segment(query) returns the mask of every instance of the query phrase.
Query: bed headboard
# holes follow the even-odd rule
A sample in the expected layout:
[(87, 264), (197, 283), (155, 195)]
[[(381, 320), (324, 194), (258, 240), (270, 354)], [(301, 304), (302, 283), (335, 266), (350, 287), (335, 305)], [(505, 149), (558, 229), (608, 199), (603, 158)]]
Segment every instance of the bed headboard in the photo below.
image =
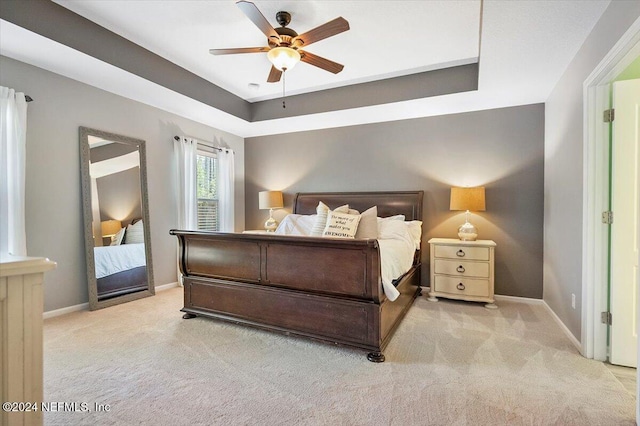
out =
[(384, 217), (401, 214), (404, 215), (406, 220), (422, 220), (423, 191), (394, 191), (392, 192), (359, 192), (325, 193), (320, 192), (314, 193), (297, 193), (294, 200), (293, 213), (300, 214), (315, 214), (318, 203), (320, 200), (332, 209), (345, 204), (349, 204), (349, 207), (358, 210), (362, 212), (373, 206), (377, 206), (379, 217)]

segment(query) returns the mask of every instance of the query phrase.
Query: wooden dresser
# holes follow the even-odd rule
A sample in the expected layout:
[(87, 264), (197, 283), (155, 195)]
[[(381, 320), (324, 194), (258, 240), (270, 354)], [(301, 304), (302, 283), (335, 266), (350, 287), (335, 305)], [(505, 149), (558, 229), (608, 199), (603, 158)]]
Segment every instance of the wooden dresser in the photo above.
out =
[[(21, 425), (42, 425), (43, 420), (40, 404), (43, 398), (43, 292), (42, 287), (44, 272), (56, 268), (56, 263), (44, 258), (8, 256), (1, 259), (0, 265), (0, 398), (3, 403), (27, 403), (28, 405), (4, 407), (0, 412), (0, 425), (6, 426)], [(35, 412), (32, 406), (35, 403), (39, 404)]]
[(430, 248), (430, 284), (429, 301), (437, 301), (439, 297), (486, 303), (485, 307), (492, 309), (496, 308), (494, 297), (494, 251), (496, 243), (490, 240), (464, 241), (457, 239), (434, 238), (429, 240)]

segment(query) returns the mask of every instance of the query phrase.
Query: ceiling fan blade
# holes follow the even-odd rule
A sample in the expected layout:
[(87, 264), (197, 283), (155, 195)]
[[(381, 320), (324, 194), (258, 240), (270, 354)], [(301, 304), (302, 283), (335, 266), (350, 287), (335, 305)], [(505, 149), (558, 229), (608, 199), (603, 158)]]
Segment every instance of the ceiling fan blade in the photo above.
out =
[(240, 9), (268, 38), (272, 37), (280, 41), (279, 35), (268, 21), (255, 5), (254, 3), (248, 1), (240, 0), (236, 4)]
[(280, 81), (282, 73), (283, 72), (279, 70), (273, 66), (272, 66), (268, 77), (267, 82), (272, 83), (274, 83)]
[(315, 66), (335, 74), (339, 73), (343, 70), (344, 66), (340, 64), (319, 56), (312, 54), (308, 52), (299, 50), (298, 52), (301, 54), (301, 61)]
[(247, 48), (237, 48), (215, 49), (209, 49), (209, 53), (213, 55), (239, 54), (242, 53), (254, 53), (267, 52), (271, 49), (268, 47), (251, 47)]
[(350, 29), (348, 21), (341, 17), (339, 17), (298, 36), (294, 40), (294, 44), (296, 40), (301, 40), (304, 46), (308, 46), (310, 44), (332, 36), (348, 30)]

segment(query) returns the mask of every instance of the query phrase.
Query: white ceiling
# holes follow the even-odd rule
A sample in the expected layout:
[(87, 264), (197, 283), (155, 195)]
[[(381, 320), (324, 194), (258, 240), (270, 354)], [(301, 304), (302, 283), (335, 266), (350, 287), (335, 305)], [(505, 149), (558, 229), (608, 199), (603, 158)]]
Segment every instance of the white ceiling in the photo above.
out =
[[(354, 109), (251, 123), (230, 115), (4, 21), (0, 21), (0, 54), (17, 59), (244, 137), (404, 119), (544, 102), (610, 1), (580, 0), (531, 1), (485, 0), (483, 8), (478, 91), (454, 94)], [(351, 30), (311, 45), (309, 51), (344, 64), (345, 70), (336, 76), (303, 63), (298, 65), (287, 79), (287, 92), (304, 92), (434, 68), (445, 64), (466, 63), (478, 55), (478, 1), (286, 1), (259, 1), (255, 4), (274, 25), (274, 13), (282, 8), (293, 13), (291, 27), (300, 33), (341, 15), (350, 22)], [(232, 1), (56, 1), (61, 4), (225, 89), (247, 99), (266, 98), (279, 94), (282, 87), (264, 83), (270, 66), (264, 54), (213, 56), (208, 54), (208, 48), (258, 46), (264, 43), (264, 36), (239, 10)], [(247, 83), (260, 82), (260, 92), (249, 91)]]
[[(342, 15), (349, 22), (351, 30), (307, 46), (305, 50), (345, 65), (344, 71), (336, 75), (302, 62), (286, 75), (287, 93), (294, 94), (436, 68), (441, 64), (472, 61), (478, 57), (480, 15), (480, 0), (450, 1), (275, 1), (253, 0), (256, 5), (272, 26), (279, 27), (274, 17), (279, 10), (288, 11), (293, 16), (289, 27), (301, 34)], [(209, 55), (209, 48), (248, 47), (267, 46), (266, 38), (232, 1), (205, 1), (53, 0), (61, 5), (79, 14), (247, 100), (261, 100), (281, 96), (282, 84), (266, 82), (271, 65), (264, 53), (217, 56)], [(259, 83), (259, 89), (253, 90), (247, 86), (251, 83)]]

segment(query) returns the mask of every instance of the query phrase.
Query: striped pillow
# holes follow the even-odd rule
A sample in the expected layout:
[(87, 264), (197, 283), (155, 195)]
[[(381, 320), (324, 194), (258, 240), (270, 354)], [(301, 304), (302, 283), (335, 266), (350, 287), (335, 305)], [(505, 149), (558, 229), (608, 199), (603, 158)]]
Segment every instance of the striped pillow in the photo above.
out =
[(141, 220), (132, 225), (128, 225), (125, 234), (125, 239), (124, 243), (129, 244), (144, 243), (144, 229), (142, 220)]

